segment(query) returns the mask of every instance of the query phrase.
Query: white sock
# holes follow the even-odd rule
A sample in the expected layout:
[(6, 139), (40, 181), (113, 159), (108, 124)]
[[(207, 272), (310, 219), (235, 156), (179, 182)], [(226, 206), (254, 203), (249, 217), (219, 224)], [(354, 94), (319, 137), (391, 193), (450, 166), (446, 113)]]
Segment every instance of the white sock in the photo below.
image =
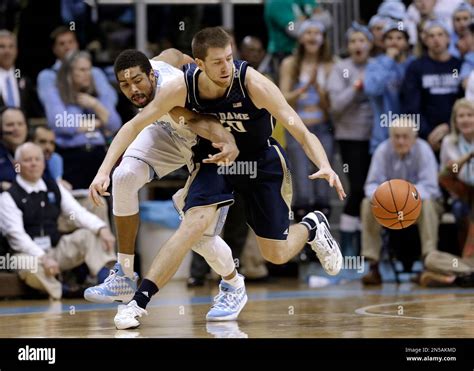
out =
[(134, 254), (128, 254), (118, 253), (118, 261), (121, 265), (125, 275), (130, 278), (133, 278), (134, 274)]
[(237, 273), (234, 277), (229, 280), (227, 280), (223, 278), (224, 281), (235, 288), (240, 288), (244, 286), (244, 280), (242, 276)]

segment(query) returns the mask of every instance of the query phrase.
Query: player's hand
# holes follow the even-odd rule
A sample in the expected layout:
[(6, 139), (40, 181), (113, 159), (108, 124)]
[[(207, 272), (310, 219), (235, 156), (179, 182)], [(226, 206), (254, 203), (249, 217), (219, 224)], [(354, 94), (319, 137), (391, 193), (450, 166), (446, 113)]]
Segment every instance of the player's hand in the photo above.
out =
[(89, 188), (89, 196), (93, 202), (97, 206), (103, 206), (103, 202), (100, 196), (110, 196), (110, 194), (107, 190), (109, 186), (110, 182), (110, 178), (108, 174), (97, 173)]
[(330, 187), (334, 187), (335, 186), (340, 200), (343, 201), (346, 196), (346, 194), (343, 187), (338, 175), (335, 173), (333, 169), (329, 167), (330, 168), (322, 168), (317, 172), (311, 175), (309, 175), (309, 179), (310, 179), (314, 180), (319, 178), (327, 180), (329, 183)]
[(239, 151), (235, 143), (212, 143), (213, 147), (220, 149), (220, 152), (214, 155), (209, 155), (209, 158), (202, 161), (205, 163), (214, 163), (220, 166), (229, 166), (235, 161), (239, 154)]

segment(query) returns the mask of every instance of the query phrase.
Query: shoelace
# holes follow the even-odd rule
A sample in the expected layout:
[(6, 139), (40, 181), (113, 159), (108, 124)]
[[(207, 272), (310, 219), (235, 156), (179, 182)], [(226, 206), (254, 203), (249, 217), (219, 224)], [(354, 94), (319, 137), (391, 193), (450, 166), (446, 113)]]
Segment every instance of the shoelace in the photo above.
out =
[(238, 290), (236, 290), (232, 292), (228, 291), (219, 293), (214, 299), (215, 303), (212, 308), (219, 309), (226, 309), (231, 308), (236, 305), (237, 305), (239, 301), (239, 297)]
[(318, 229), (316, 232), (317, 236), (317, 240), (322, 241), (324, 241), (324, 243), (318, 244), (318, 252), (319, 254), (319, 250), (323, 250), (322, 252), (325, 254), (331, 254), (332, 252), (332, 250), (328, 242), (326, 242), (330, 239), (324, 235), (324, 231), (322, 229), (318, 228)]
[(337, 263), (337, 256), (333, 252), (328, 242), (329, 238), (324, 235), (324, 231), (321, 229), (316, 230), (317, 236), (317, 240), (325, 242), (318, 244), (318, 248), (316, 252), (319, 258), (321, 253), (324, 266), (328, 268), (334, 269)]
[(116, 274), (116, 271), (113, 269), (111, 269), (109, 273), (109, 275), (104, 281), (104, 283), (106, 283), (113, 279)]

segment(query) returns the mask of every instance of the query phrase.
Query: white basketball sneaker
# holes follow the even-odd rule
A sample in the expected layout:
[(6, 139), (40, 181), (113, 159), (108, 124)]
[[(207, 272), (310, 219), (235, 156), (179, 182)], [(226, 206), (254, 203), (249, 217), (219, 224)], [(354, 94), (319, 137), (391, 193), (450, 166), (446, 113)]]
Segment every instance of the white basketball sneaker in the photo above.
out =
[[(337, 275), (340, 271), (342, 267), (343, 258), (337, 242), (331, 234), (329, 224), (325, 215), (321, 211), (316, 211), (308, 214), (303, 218), (302, 223), (309, 225), (315, 225), (315, 238), (308, 242), (313, 250), (314, 250), (324, 269), (329, 275)], [(311, 223), (306, 219), (309, 219), (315, 223)]]
[(245, 285), (239, 288), (235, 288), (222, 280), (219, 286), (219, 294), (215, 296), (213, 305), (205, 317), (209, 321), (232, 321), (237, 319), (241, 311), (247, 302), (248, 298), (246, 292)]
[(114, 318), (114, 322), (117, 329), (120, 330), (131, 329), (139, 327), (140, 323), (137, 318), (141, 317), (143, 314), (148, 315), (148, 312), (137, 305), (136, 301), (132, 300), (131, 302), (126, 305), (118, 305), (118, 311)]

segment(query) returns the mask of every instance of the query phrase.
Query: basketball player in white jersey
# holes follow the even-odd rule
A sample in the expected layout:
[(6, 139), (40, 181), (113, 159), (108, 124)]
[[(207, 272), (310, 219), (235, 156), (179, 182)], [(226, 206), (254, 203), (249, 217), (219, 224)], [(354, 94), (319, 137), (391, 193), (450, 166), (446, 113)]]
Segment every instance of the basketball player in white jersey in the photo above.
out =
[[(144, 129), (127, 149), (120, 164), (113, 173), (113, 211), (117, 231), (118, 251), (118, 261), (110, 275), (103, 284), (87, 289), (84, 295), (87, 300), (100, 303), (121, 302), (130, 302), (137, 288), (137, 274), (133, 272), (135, 242), (139, 221), (138, 191), (156, 176), (160, 178), (186, 165), (190, 173), (193, 169), (192, 152), (191, 148), (197, 143), (197, 134), (213, 142), (220, 152), (205, 161), (211, 163), (234, 161), (239, 153), (232, 134), (223, 127), (218, 120), (210, 116), (200, 115), (182, 108), (177, 108)], [(125, 50), (117, 57), (114, 67), (121, 91), (136, 107), (142, 108), (152, 101), (157, 90), (176, 77), (183, 79), (183, 72), (176, 68), (193, 60), (174, 49), (170, 49), (151, 60), (138, 50)], [(227, 214), (228, 206), (220, 208), (213, 223), (208, 229), (206, 235), (195, 244), (193, 250), (203, 256), (211, 267), (229, 284), (245, 290), (243, 278), (237, 273), (230, 248), (219, 235)], [(91, 197), (97, 202), (95, 190), (91, 188)], [(230, 318), (220, 318), (217, 320), (231, 320), (237, 317), (237, 313)], [(164, 59), (173, 64), (164, 63)]]

